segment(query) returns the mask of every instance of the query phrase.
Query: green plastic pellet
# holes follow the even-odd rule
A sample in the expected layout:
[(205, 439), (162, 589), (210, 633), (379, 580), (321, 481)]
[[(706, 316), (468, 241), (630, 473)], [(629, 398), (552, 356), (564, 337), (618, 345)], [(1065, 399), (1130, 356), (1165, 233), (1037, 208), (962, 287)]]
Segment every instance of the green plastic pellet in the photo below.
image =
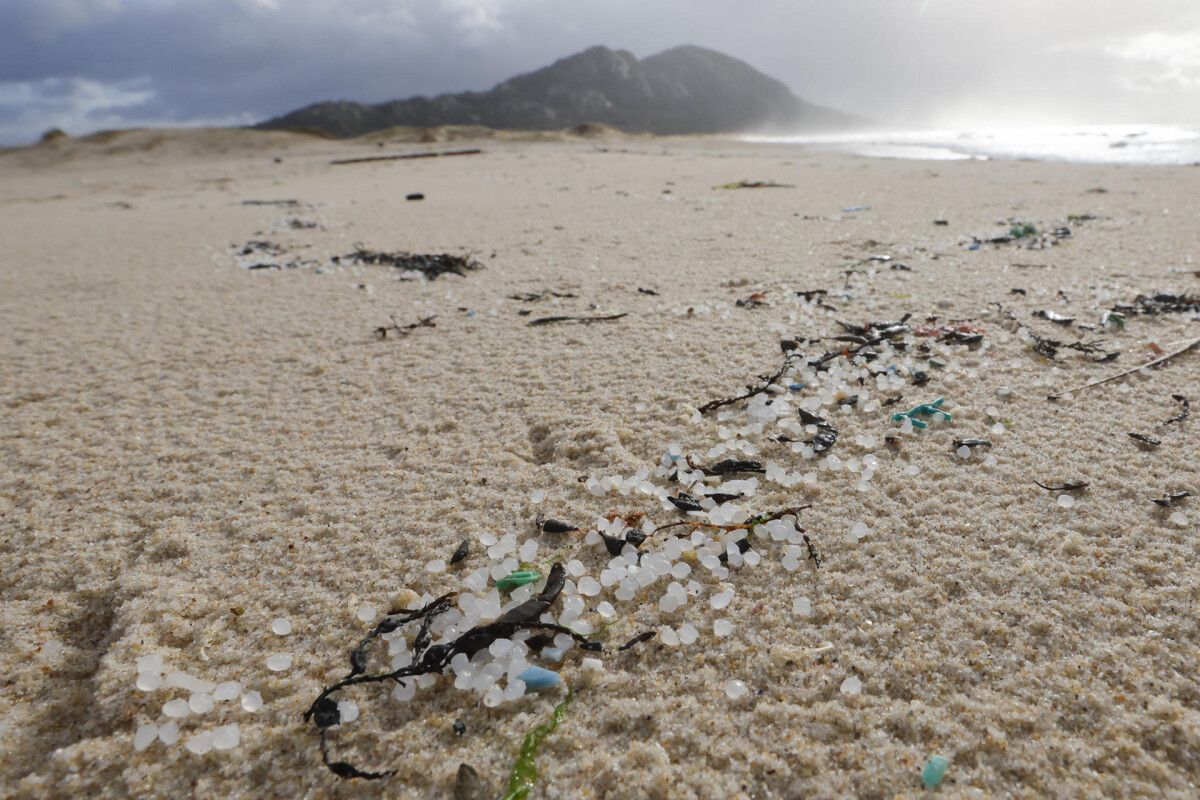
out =
[(535, 758), (539, 747), (543, 739), (555, 730), (564, 717), (573, 694), (569, 688), (566, 697), (554, 709), (551, 719), (533, 729), (524, 737), (518, 757), (511, 771), (508, 786), (502, 800), (526, 800), (536, 781), (538, 776)]
[(943, 779), (947, 770), (949, 764), (948, 759), (943, 756), (935, 754), (929, 757), (923, 769), (921, 778), (925, 787), (931, 789), (937, 787)]
[(529, 569), (525, 569), (515, 571), (497, 581), (497, 588), (502, 591), (509, 592), (521, 586), (537, 581), (541, 576), (537, 570)]

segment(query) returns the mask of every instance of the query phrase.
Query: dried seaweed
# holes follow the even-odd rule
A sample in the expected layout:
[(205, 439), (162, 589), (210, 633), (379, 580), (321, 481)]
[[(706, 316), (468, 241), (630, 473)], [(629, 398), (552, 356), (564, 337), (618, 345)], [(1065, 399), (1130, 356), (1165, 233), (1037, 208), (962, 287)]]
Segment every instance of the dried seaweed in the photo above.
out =
[(1034, 483), (1038, 486), (1048, 491), (1076, 491), (1086, 488), (1091, 484), (1083, 481), (1070, 481), (1057, 486), (1047, 485), (1035, 480)]
[(706, 414), (719, 408), (749, 399), (765, 392), (781, 378), (793, 364), (799, 354), (793, 351), (785, 354), (782, 366), (774, 374), (767, 376), (760, 376), (761, 383), (757, 386), (751, 385), (746, 385), (746, 392), (738, 396), (710, 401), (699, 407), (699, 413)]
[(817, 431), (812, 440), (808, 442), (815, 452), (823, 452), (833, 447), (837, 440), (838, 432), (826, 419), (800, 408), (799, 413), (800, 419), (803, 424), (816, 426)]
[(1158, 293), (1151, 295), (1138, 295), (1131, 304), (1117, 304), (1110, 310), (1127, 316), (1136, 315), (1144, 315), (1155, 316), (1163, 314), (1200, 312), (1200, 295)]
[(809, 559), (813, 562), (815, 568), (820, 568), (822, 563), (822, 559), (813, 542), (812, 542), (807, 534), (801, 534), (806, 547)]
[(1141, 444), (1151, 448), (1158, 448), (1161, 444), (1161, 440), (1148, 435), (1136, 432), (1129, 432), (1127, 435)]
[(773, 188), (796, 188), (791, 184), (784, 184), (773, 181), (758, 181), (743, 180), (719, 185), (714, 187), (716, 189), (750, 189)]
[(993, 446), (991, 442), (987, 440), (974, 438), (960, 439), (957, 438), (953, 440), (953, 448), (957, 449), (965, 446), (972, 450), (978, 447), (985, 447), (990, 448)]
[(637, 290), (638, 293), (647, 295), (652, 296), (658, 296), (659, 292), (656, 290), (650, 288), (638, 287)]
[[(493, 621), (475, 626), (452, 641), (431, 645), (431, 629), (434, 619), (452, 608), (455, 593), (447, 593), (416, 609), (398, 609), (390, 611), (360, 642), (349, 655), (350, 671), (345, 677), (323, 689), (304, 715), (305, 720), (313, 721), (320, 735), (320, 747), (323, 763), (333, 772), (343, 778), (382, 779), (394, 774), (392, 770), (379, 772), (362, 770), (346, 762), (331, 760), (328, 748), (329, 729), (340, 723), (340, 712), (333, 695), (351, 686), (372, 683), (403, 683), (403, 679), (428, 674), (440, 674), (448, 667), (452, 658), (460, 653), (470, 657), (500, 638), (510, 638), (519, 631), (542, 630), (569, 635), (585, 650), (599, 651), (603, 646), (561, 625), (543, 622), (541, 618), (556, 602), (565, 584), (566, 574), (561, 562), (551, 566), (545, 586), (539, 594), (504, 613)], [(412, 622), (419, 622), (420, 626), (412, 644), (413, 663), (389, 672), (368, 673), (369, 647), (380, 637)]]
[(680, 492), (677, 497), (668, 496), (667, 499), (678, 509), (683, 512), (702, 511), (703, 509), (698, 500), (690, 494), (685, 492)]
[(1165, 354), (1150, 362), (1092, 382), (1046, 396), (1048, 400), (1055, 401), (1068, 394), (1108, 383), (1139, 371), (1163, 364), (1172, 359), (1188, 352), (1200, 346), (1200, 338), (1196, 338), (1173, 351)]
[(617, 648), (620, 651), (625, 651), (631, 648), (654, 638), (658, 634), (653, 630), (648, 630), (640, 633), (635, 636), (622, 645)]
[(444, 157), (463, 156), (481, 154), (483, 150), (476, 148), (448, 151), (435, 151), (364, 157), (356, 157), (330, 160), (330, 165), (343, 165), (385, 161), (423, 159)]
[(368, 264), (388, 266), (405, 271), (413, 271), (421, 273), (427, 280), (435, 280), (444, 274), (453, 274), (465, 277), (467, 272), (483, 269), (482, 265), (470, 258), (451, 254), (423, 254), (400, 251), (392, 253), (368, 250), (361, 247), (346, 256), (332, 258), (335, 263), (340, 263), (341, 259)]
[(709, 466), (693, 464), (689, 456), (687, 463), (692, 469), (700, 471), (709, 476), (720, 476), (739, 473), (762, 473), (766, 470), (761, 463), (755, 460), (725, 459)]
[(1181, 412), (1160, 424), (1164, 426), (1176, 423), (1182, 423), (1187, 419), (1190, 413), (1190, 403), (1187, 397), (1181, 394), (1172, 394), (1172, 399), (1176, 400), (1181, 406)]
[(579, 530), (578, 527), (566, 522), (555, 519), (546, 519), (543, 514), (538, 514), (535, 521), (536, 526), (543, 532), (560, 534)]
[(577, 316), (554, 316), (537, 318), (529, 322), (527, 326), (540, 326), (568, 322), (580, 324), (589, 324), (599, 322), (616, 320), (628, 316), (627, 312), (617, 314), (585, 317)]
[(423, 327), (437, 327), (433, 321), (436, 317), (431, 315), (416, 322), (405, 325), (399, 324), (393, 315), (391, 325), (377, 327), (375, 331), (381, 339), (385, 339), (389, 331), (395, 332), (398, 336), (403, 337), (408, 336), (413, 330)]
[(534, 302), (542, 300), (548, 297), (561, 298), (576, 298), (577, 294), (555, 291), (546, 289), (539, 292), (528, 292), (510, 295), (507, 297), (510, 299), (525, 302)]
[(1181, 492), (1167, 493), (1161, 498), (1155, 498), (1151, 501), (1162, 507), (1171, 507), (1192, 495), (1189, 491), (1179, 491)]
[(449, 565), (454, 565), (466, 559), (470, 552), (470, 539), (464, 539), (458, 546), (449, 560)]

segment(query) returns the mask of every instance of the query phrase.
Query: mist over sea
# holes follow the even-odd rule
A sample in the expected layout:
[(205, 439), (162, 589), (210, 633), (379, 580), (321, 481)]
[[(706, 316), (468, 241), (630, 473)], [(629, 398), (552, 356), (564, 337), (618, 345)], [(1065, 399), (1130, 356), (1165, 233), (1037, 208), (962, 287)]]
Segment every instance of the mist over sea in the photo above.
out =
[(753, 135), (742, 137), (747, 141), (798, 144), (874, 157), (929, 160), (1012, 159), (1117, 164), (1178, 165), (1200, 163), (1200, 125), (1126, 124), (1105, 125), (963, 129), (902, 130), (810, 135)]

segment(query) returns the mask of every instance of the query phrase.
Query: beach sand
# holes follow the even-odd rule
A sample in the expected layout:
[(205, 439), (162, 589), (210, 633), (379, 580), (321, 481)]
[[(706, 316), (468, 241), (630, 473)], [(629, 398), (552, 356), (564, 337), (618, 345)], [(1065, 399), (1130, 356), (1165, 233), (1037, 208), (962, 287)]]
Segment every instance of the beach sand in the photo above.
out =
[[(743, 417), (694, 419), (694, 409), (778, 369), (781, 338), (840, 335), (836, 321), (969, 319), (986, 329), (982, 348), (936, 345), (928, 386), (903, 385), (896, 407), (831, 412), (842, 462), (874, 453), (879, 467), (865, 491), (848, 469), (828, 470), (759, 435), (757, 457), (816, 477), (788, 490), (760, 476), (755, 512), (811, 502), (799, 518), (824, 560), (785, 571), (781, 543), (755, 540), (763, 563), (731, 569), (723, 583), (694, 568), (702, 593), (670, 615), (657, 609), (665, 579), (618, 607), (598, 673), (584, 673), (576, 648), (557, 666), (575, 695), (564, 721), (540, 748), (535, 798), (889, 797), (922, 795), (921, 766), (935, 752), (951, 762), (939, 792), (948, 797), (1196, 796), (1200, 771), (1198, 497), (1164, 510), (1150, 501), (1168, 491), (1198, 491), (1196, 418), (1162, 426), (1179, 411), (1173, 392), (1200, 400), (1200, 350), (1155, 369), (1050, 403), (1047, 394), (1137, 365), (1200, 334), (1195, 313), (1129, 317), (1124, 328), (1094, 332), (1123, 353), (1108, 365), (1064, 349), (1055, 364), (1037, 355), (988, 308), (997, 301), (1038, 332), (1073, 342), (1081, 334), (1030, 316), (1044, 308), (1096, 325), (1101, 309), (1148, 292), (1200, 292), (1200, 170), (1009, 162), (893, 162), (713, 139), (482, 140), (482, 155), (331, 167), (329, 159), (462, 145), (334, 142), (271, 133), (198, 131), (133, 133), (0, 153), (0, 395), (1, 797), (450, 797), (460, 762), (502, 788), (525, 732), (549, 718), (555, 693), (488, 708), (444, 679), (403, 704), (377, 685), (353, 693), (363, 715), (329, 737), (336, 758), (397, 774), (386, 782), (342, 781), (321, 766), (315, 730), (300, 717), (322, 687), (346, 673), (348, 651), (371, 627), (356, 612), (459, 589), (461, 577), (487, 562), (478, 543), (464, 570), (433, 574), (424, 565), (485, 531), (540, 542), (539, 560), (580, 558), (595, 577), (610, 556), (579, 535), (535, 532), (538, 511), (587, 527), (609, 509), (642, 510), (661, 524), (680, 518), (643, 493), (592, 495), (586, 480), (656, 468), (671, 442), (700, 461)], [(248, 713), (234, 700), (180, 720), (181, 742), (134, 751), (135, 728), (166, 723), (161, 706), (188, 691), (136, 689), (136, 658), (158, 653), (172, 670), (261, 692), (264, 707)], [(404, 282), (389, 267), (330, 263), (359, 244), (370, 249), (474, 254), (482, 271)], [(1060, 245), (1029, 251), (1020, 242), (966, 249), (970, 238), (1003, 235), (1011, 218), (1073, 231)], [(941, 396), (954, 418), (885, 447), (891, 413)], [(691, 623), (701, 632), (695, 645), (613, 648), (639, 631)], [(278, 243), (298, 269), (246, 270), (236, 252), (253, 239)], [(183, 747), (190, 736), (233, 722), (241, 729), (239, 746), (198, 756)], [(624, 313), (611, 323), (528, 327), (540, 315)], [(1089, 481), (1069, 510), (1033, 482)], [(950, 442), (957, 437), (990, 438), (992, 447), (963, 462)], [(380, 339), (376, 327), (433, 316), (435, 325)], [(740, 179), (781, 181), (791, 188), (718, 190)], [(578, 296), (521, 303), (507, 296), (546, 289)], [(707, 598), (722, 585), (736, 591), (729, 608), (714, 612)], [(270, 672), (265, 661), (278, 652), (294, 656), (290, 670)], [(826, 288), (830, 311), (795, 295)], [(1157, 449), (1138, 446), (1129, 431), (1160, 437)], [(741, 679), (749, 694), (730, 700), (722, 687)], [(844, 536), (861, 519), (870, 533), (854, 544)], [(728, 637), (713, 636), (716, 617), (734, 623)], [(292, 621), (290, 636), (271, 633), (276, 617)], [(793, 612), (795, 597), (811, 599), (811, 616)], [(864, 259), (886, 254), (912, 271)], [(761, 290), (766, 306), (735, 305)], [(289, 199), (299, 207), (244, 204)]]

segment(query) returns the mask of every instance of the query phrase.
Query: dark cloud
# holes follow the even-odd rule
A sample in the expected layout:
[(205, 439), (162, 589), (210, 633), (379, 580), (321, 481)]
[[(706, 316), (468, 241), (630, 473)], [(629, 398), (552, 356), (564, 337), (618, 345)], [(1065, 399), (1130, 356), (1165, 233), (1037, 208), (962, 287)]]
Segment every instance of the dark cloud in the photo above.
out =
[(803, 98), (900, 124), (1028, 122), (1200, 121), (1200, 17), (1193, 0), (1162, 0), (1136, 4), (1123, 0), (835, 0), (744, 0), (736, 5), (720, 0), (284, 0), (3, 0), (0, 4), (0, 142), (25, 140), (56, 124), (75, 131), (108, 125), (251, 121), (322, 99), (376, 100), (479, 88), (599, 42), (646, 55), (684, 42), (726, 51), (783, 80)]

